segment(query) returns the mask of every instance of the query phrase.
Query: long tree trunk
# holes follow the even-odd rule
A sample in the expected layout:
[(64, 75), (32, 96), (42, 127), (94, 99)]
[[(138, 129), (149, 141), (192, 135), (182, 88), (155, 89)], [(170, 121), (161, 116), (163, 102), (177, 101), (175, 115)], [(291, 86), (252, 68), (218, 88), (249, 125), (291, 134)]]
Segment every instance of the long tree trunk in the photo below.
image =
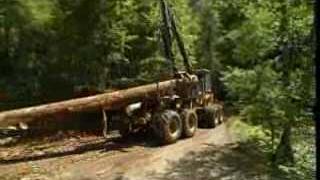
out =
[[(280, 69), (283, 73), (281, 78), (282, 80), (283, 87), (286, 88), (290, 86), (290, 79), (289, 79), (291, 72), (289, 71), (293, 69), (291, 64), (293, 60), (292, 49), (289, 49), (288, 46), (292, 41), (292, 33), (290, 28), (292, 24), (290, 23), (291, 19), (288, 12), (289, 4), (287, 0), (282, 0), (280, 9), (281, 17), (280, 23), (279, 32), (281, 39), (280, 43), (283, 46), (281, 60), (281, 69)], [(294, 153), (292, 147), (291, 141), (292, 127), (292, 121), (288, 121), (284, 124), (281, 136), (280, 142), (277, 147), (274, 156), (274, 164), (294, 164)], [(291, 117), (288, 119), (292, 119)]]
[(124, 106), (141, 100), (146, 97), (156, 97), (157, 93), (165, 94), (169, 93), (176, 87), (178, 80), (171, 80), (162, 82), (131, 88), (124, 90), (117, 91), (88, 97), (75, 99), (54, 103), (47, 104), (43, 105), (20, 109), (8, 111), (0, 113), (0, 127), (6, 127), (11, 125), (15, 125), (21, 122), (25, 123), (33, 121), (45, 116), (52, 115), (60, 113), (68, 113), (86, 111), (100, 109), (111, 110), (120, 108)]

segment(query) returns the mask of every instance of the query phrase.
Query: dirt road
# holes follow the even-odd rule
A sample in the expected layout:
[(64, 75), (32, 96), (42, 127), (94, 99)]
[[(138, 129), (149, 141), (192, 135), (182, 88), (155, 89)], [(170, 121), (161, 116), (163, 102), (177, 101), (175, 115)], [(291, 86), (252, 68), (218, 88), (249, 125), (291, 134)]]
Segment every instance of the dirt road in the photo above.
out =
[[(218, 152), (229, 144), (233, 142), (231, 135), (226, 125), (224, 124), (212, 129), (199, 129), (195, 137), (188, 139), (183, 139), (174, 144), (160, 147), (150, 140), (132, 140), (112, 142), (106, 143), (101, 140), (92, 140), (92, 144), (83, 148), (73, 149), (64, 153), (53, 153), (53, 155), (46, 155), (45, 152), (39, 153), (32, 156), (28, 159), (6, 160), (1, 161), (0, 168), (0, 179), (21, 179), (25, 180), (44, 179), (65, 179), (72, 180), (106, 179), (117, 180), (126, 179), (130, 180), (159, 179), (214, 179), (218, 177), (223, 173), (230, 171), (230, 168), (234, 170), (238, 168), (228, 165), (222, 165), (220, 169), (214, 169), (217, 167), (211, 163), (216, 161), (224, 155)], [(244, 176), (240, 171), (240, 176), (237, 174), (237, 179), (242, 176), (246, 177), (252, 170), (240, 169), (236, 170), (246, 172)], [(243, 159), (239, 157), (234, 157), (235, 162)], [(231, 172), (228, 176), (228, 178), (233, 177)], [(228, 149), (222, 151), (228, 153)], [(221, 169), (225, 167), (225, 170)]]

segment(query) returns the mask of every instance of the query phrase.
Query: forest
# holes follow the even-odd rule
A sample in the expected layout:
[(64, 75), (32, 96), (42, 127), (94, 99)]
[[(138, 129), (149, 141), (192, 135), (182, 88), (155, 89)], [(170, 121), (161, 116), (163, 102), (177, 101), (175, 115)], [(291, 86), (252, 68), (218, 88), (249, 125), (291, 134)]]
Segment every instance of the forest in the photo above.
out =
[[(169, 1), (193, 67), (210, 69), (215, 92), (234, 116), (249, 125), (250, 137), (248, 141), (254, 141), (262, 149), (276, 173), (285, 173), (287, 179), (315, 179), (315, 156), (314, 123), (312, 119), (312, 107), (315, 101), (314, 84), (314, 55), (313, 1), (309, 0), (177, 0)], [(160, 34), (161, 16), (158, 0), (0, 0), (0, 111), (72, 98), (83, 88), (99, 91), (107, 89), (120, 89), (156, 81), (171, 72), (168, 62), (164, 57)], [(183, 69), (182, 58), (175, 45), (174, 50), (179, 69)]]

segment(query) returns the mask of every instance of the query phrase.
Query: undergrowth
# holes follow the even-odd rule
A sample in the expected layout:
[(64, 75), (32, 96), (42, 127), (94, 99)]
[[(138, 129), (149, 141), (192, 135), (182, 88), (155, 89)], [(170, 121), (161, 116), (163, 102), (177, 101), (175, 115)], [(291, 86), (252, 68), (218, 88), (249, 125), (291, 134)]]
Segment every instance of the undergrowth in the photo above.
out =
[[(265, 165), (269, 168), (268, 176), (271, 179), (306, 180), (311, 180), (316, 179), (315, 176), (315, 132), (314, 127), (310, 126), (299, 127), (294, 129), (292, 136), (292, 146), (293, 144), (295, 163), (291, 167), (280, 165), (272, 166), (271, 159), (273, 151), (271, 139), (270, 134), (267, 130), (260, 126), (254, 126), (240, 120), (240, 117), (232, 117), (230, 120), (234, 122), (230, 125), (230, 130), (235, 138), (235, 139), (240, 145), (246, 143), (253, 143), (258, 150), (267, 158), (269, 163)], [(274, 143), (278, 143), (280, 141), (276, 138)]]

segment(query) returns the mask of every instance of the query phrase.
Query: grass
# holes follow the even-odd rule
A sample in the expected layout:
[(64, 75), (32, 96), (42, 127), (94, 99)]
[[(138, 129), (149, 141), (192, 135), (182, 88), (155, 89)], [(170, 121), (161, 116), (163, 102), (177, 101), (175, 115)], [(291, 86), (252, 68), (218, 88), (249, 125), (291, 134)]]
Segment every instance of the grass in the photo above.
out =
[[(254, 126), (240, 120), (241, 119), (239, 116), (235, 116), (230, 119), (232, 123), (230, 123), (229, 128), (236, 140), (239, 144), (252, 143), (259, 152), (263, 153), (263, 156), (267, 158), (269, 162), (267, 165), (269, 168), (269, 175), (270, 179), (281, 179), (310, 180), (315, 179), (315, 139), (314, 128), (311, 126), (300, 128), (294, 128), (292, 136), (292, 143), (294, 151), (295, 163), (293, 166), (289, 167), (280, 165), (276, 168), (272, 167), (271, 165), (272, 147), (271, 143), (270, 132), (261, 126)], [(280, 141), (276, 138), (275, 142), (276, 144)]]

